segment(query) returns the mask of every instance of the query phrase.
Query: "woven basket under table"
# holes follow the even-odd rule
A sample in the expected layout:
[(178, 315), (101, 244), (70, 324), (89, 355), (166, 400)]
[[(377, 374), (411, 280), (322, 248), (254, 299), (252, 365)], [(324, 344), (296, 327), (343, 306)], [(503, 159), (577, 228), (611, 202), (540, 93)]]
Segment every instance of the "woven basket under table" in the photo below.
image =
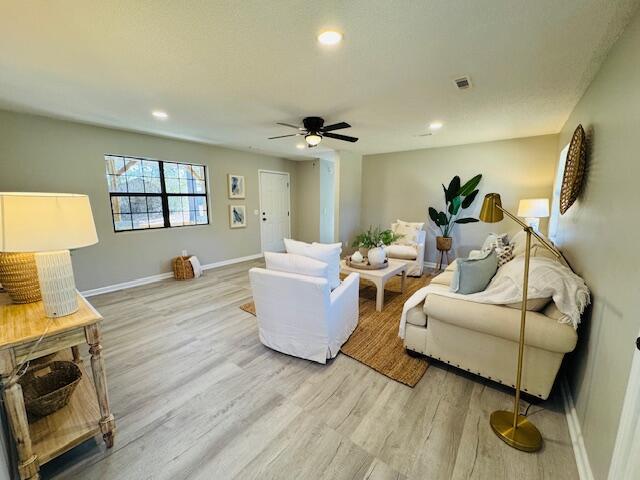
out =
[(0, 282), (11, 298), (14, 303), (20, 304), (36, 302), (41, 300), (41, 296), (36, 265), (33, 253), (0, 253)]
[(189, 260), (190, 256), (181, 256), (173, 259), (172, 264), (175, 278), (178, 280), (182, 280), (193, 279), (195, 275), (194, 276), (193, 266)]
[(54, 361), (45, 365), (30, 369), (19, 379), (23, 392), (26, 410), (32, 417), (41, 417), (46, 416), (66, 406), (70, 398), (81, 379), (82, 373), (78, 365), (70, 361)]

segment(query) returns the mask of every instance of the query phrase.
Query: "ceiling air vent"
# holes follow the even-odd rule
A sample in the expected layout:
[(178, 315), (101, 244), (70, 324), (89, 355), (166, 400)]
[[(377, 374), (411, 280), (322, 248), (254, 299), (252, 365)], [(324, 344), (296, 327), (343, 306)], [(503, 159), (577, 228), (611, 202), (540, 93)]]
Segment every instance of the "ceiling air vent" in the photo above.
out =
[(469, 77), (468, 76), (464, 76), (454, 80), (454, 82), (459, 90), (465, 90), (470, 88), (471, 86), (471, 82)]

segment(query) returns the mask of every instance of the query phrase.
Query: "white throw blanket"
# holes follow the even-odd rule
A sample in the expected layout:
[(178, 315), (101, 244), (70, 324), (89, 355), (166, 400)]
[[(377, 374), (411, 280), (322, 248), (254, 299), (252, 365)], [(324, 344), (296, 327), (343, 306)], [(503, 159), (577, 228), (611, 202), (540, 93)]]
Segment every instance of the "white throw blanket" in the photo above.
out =
[[(575, 274), (567, 267), (547, 257), (530, 257), (528, 299), (545, 298), (551, 298), (560, 312), (565, 316), (560, 323), (570, 323), (577, 329), (581, 315), (590, 301), (589, 291), (582, 278)], [(429, 294), (435, 294), (447, 297), (486, 304), (503, 305), (522, 302), (522, 287), (524, 268), (524, 256), (520, 255), (499, 269), (485, 290), (474, 294), (464, 295), (431, 286), (427, 286), (414, 293), (404, 304), (399, 330), (399, 337), (404, 338), (405, 334), (406, 318), (408, 310), (421, 304)]]
[(202, 270), (201, 265), (198, 258), (195, 256), (190, 256), (189, 260), (193, 268), (194, 273), (194, 277), (197, 278), (201, 276), (202, 274)]

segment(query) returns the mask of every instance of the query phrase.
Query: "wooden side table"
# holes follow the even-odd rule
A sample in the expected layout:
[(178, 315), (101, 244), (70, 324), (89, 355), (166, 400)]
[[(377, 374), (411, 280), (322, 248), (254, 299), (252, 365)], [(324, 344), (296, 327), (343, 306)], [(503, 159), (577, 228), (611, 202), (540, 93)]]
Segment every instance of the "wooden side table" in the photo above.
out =
[[(7, 304), (8, 296), (0, 294), (0, 318), (0, 375), (4, 390), (5, 407), (19, 458), (18, 468), (21, 479), (38, 479), (40, 466), (94, 436), (100, 431), (108, 448), (113, 447), (115, 427), (114, 416), (110, 413), (104, 362), (101, 352), (101, 316), (84, 297), (78, 295), (79, 309), (75, 314), (53, 319), (45, 317), (42, 301), (29, 304)], [(31, 360), (57, 352), (61, 356), (72, 357), (84, 374), (68, 405), (50, 415), (28, 423), (22, 390), (15, 375), (15, 369), (26, 360)], [(78, 352), (78, 346), (86, 342), (89, 346), (93, 384), (87, 375)], [(37, 343), (42, 335), (44, 339)]]

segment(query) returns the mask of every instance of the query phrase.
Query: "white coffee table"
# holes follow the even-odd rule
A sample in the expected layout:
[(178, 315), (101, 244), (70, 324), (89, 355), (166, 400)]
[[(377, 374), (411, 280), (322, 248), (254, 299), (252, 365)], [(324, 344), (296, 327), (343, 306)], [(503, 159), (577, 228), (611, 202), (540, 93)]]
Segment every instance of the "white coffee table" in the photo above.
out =
[(340, 272), (346, 274), (353, 272), (359, 273), (361, 278), (365, 279), (373, 283), (377, 287), (376, 302), (376, 311), (382, 311), (384, 302), (384, 288), (389, 279), (400, 273), (402, 274), (401, 285), (401, 292), (404, 292), (407, 268), (407, 264), (401, 261), (393, 260), (389, 259), (387, 268), (376, 270), (367, 270), (350, 267), (346, 264), (346, 260), (342, 259)]

